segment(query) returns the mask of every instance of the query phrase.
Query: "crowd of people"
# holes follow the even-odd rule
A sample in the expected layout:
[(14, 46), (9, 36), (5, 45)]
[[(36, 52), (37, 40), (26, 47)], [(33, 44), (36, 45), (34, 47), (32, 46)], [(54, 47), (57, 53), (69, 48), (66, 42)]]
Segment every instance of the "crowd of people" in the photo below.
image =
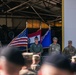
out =
[(38, 37), (35, 37), (35, 43), (33, 43), (30, 47), (30, 53), (24, 52), (22, 53), (19, 48), (10, 46), (2, 47), (0, 50), (0, 75), (76, 75), (76, 58), (75, 53), (76, 55), (76, 51), (75, 47), (72, 46), (72, 41), (70, 41), (72, 40), (68, 41), (68, 46), (64, 48), (63, 52), (61, 54), (61, 49), (59, 44), (57, 43), (58, 39), (55, 37), (53, 38), (53, 42), (50, 46), (49, 49), (48, 56), (45, 57), (42, 63), (41, 62), (41, 55), (43, 51), (42, 45), (38, 42)]
[[(59, 53), (60, 54), (61, 53), (68, 56), (68, 58), (72, 58), (71, 57), (76, 55), (76, 49), (73, 45), (72, 47), (72, 41), (70, 39), (68, 42), (68, 46), (63, 49), (65, 50), (61, 50), (61, 48), (59, 44), (58, 43), (58, 38), (56, 37), (53, 38), (53, 42), (49, 47), (48, 54), (50, 55), (52, 53)], [(35, 54), (41, 55), (41, 54), (43, 51), (42, 45), (38, 42), (38, 37), (36, 36), (34, 40), (35, 40), (35, 44), (34, 42), (30, 47), (30, 52), (33, 52)]]
[(72, 41), (70, 39), (68, 42), (68, 46), (66, 46), (62, 51), (60, 45), (56, 42), (58, 42), (58, 40), (55, 36), (53, 39), (53, 43), (50, 45), (49, 50), (49, 54), (54, 53), (62, 53), (66, 55), (70, 58), (71, 58), (71, 57), (76, 55), (76, 49), (73, 45), (72, 47)]

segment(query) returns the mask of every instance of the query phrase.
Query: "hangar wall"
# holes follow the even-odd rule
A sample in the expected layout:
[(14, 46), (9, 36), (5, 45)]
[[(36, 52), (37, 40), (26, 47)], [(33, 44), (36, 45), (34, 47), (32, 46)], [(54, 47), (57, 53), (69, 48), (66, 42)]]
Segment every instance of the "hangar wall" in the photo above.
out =
[(24, 19), (17, 19), (16, 18), (12, 19), (13, 21), (12, 20), (13, 25), (11, 26), (16, 27), (18, 25), (20, 26), (17, 28), (21, 29), (24, 29), (26, 26), (26, 20)]
[(63, 15), (64, 19), (64, 37), (63, 35), (64, 39), (64, 46), (68, 46), (67, 45), (68, 40), (72, 40), (73, 42), (73, 44), (76, 48), (76, 0), (64, 0), (64, 17)]
[[(6, 18), (0, 18), (0, 25), (6, 25)], [(13, 19), (9, 18), (8, 17), (7, 22), (8, 27), (11, 27), (12, 25), (12, 20)]]
[[(12, 27), (13, 28), (16, 27), (20, 23), (19, 27), (21, 29), (21, 28), (25, 28), (26, 27), (25, 25), (26, 25), (26, 22), (25, 19), (18, 19), (18, 18), (7, 18), (7, 27)], [(6, 25), (6, 18), (0, 18), (0, 25)], [(21, 23), (20, 22), (21, 22)]]
[[(21, 29), (24, 29), (26, 26), (26, 19), (21, 19), (23, 18), (19, 19), (21, 18), (7, 18), (7, 27), (9, 27), (13, 28), (17, 26), (18, 25), (20, 26), (17, 28)], [(26, 27), (31, 28), (40, 28), (40, 24), (42, 27), (42, 28), (46, 28), (45, 29), (50, 27), (45, 23), (42, 22), (38, 20), (27, 20), (28, 24), (28, 26)], [(62, 26), (62, 25), (61, 21), (59, 24), (59, 22), (55, 22), (55, 25), (54, 22), (53, 22), (49, 24), (53, 27), (54, 26), (58, 26), (56, 27)], [(0, 25), (6, 25), (6, 18), (0, 18)]]

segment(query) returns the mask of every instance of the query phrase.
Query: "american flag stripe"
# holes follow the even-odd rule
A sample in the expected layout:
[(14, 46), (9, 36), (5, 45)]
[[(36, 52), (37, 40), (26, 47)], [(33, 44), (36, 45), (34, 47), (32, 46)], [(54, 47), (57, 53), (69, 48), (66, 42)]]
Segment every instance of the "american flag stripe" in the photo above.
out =
[(13, 39), (11, 43), (22, 42), (28, 42), (28, 39), (24, 38), (26, 39), (19, 38), (21, 39)]
[(22, 42), (20, 41), (28, 42), (28, 39), (24, 40), (22, 39), (18, 39), (20, 40), (14, 40), (11, 42)]
[(29, 43), (12, 43), (11, 46), (13, 45), (17, 45), (15, 44), (20, 45), (22, 44), (25, 45)]
[(29, 38), (15, 38), (17, 39), (13, 39), (16, 40), (27, 40)]
[(28, 46), (28, 40), (27, 33), (27, 29), (24, 30), (15, 38), (11, 41), (10, 46), (12, 46), (23, 47)]
[(20, 46), (24, 47), (28, 45), (26, 44), (14, 44), (9, 46), (11, 46), (22, 47)]
[(23, 44), (29, 44), (27, 43), (14, 43), (11, 45), (21, 44), (25, 45)]
[(26, 41), (15, 41), (17, 42), (13, 42), (10, 44), (21, 43), (26, 43)]
[(11, 43), (16, 42), (14, 43), (19, 42), (28, 42), (28, 40), (16, 40), (18, 41), (14, 41)]

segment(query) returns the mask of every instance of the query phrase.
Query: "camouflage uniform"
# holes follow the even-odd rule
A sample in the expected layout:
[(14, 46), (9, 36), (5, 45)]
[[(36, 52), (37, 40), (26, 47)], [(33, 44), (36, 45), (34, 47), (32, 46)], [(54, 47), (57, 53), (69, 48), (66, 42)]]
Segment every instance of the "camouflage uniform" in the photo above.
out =
[[(22, 53), (22, 54), (25, 59), (26, 63), (25, 62), (26, 66), (23, 67), (19, 74), (20, 75), (36, 75), (37, 73), (33, 70), (32, 70), (30, 66), (31, 66), (32, 62), (32, 59), (33, 53), (27, 53), (26, 52)], [(29, 68), (28, 66), (29, 64)]]
[(37, 75), (37, 72), (33, 71), (35, 70), (29, 69), (23, 69), (25, 70), (21, 70), (19, 75)]
[(49, 48), (49, 54), (54, 53), (60, 53), (60, 45), (58, 44), (51, 44)]
[(70, 58), (76, 54), (76, 50), (75, 47), (71, 46), (71, 47), (68, 46), (64, 48), (63, 53), (69, 57)]
[(38, 71), (40, 68), (39, 61), (40, 63), (40, 56), (36, 54), (34, 56), (33, 54), (32, 61), (31, 69), (35, 71)]
[(37, 71), (40, 69), (40, 65), (38, 64), (32, 64), (31, 67), (32, 70)]

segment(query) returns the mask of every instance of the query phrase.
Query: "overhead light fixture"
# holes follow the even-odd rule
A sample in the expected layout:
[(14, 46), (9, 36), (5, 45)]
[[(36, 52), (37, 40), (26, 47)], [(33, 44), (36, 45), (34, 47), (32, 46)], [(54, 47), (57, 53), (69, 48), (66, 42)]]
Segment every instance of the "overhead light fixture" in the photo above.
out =
[(62, 21), (59, 21), (59, 23), (62, 23)]
[(28, 7), (30, 6), (26, 6), (26, 9), (30, 8)]

